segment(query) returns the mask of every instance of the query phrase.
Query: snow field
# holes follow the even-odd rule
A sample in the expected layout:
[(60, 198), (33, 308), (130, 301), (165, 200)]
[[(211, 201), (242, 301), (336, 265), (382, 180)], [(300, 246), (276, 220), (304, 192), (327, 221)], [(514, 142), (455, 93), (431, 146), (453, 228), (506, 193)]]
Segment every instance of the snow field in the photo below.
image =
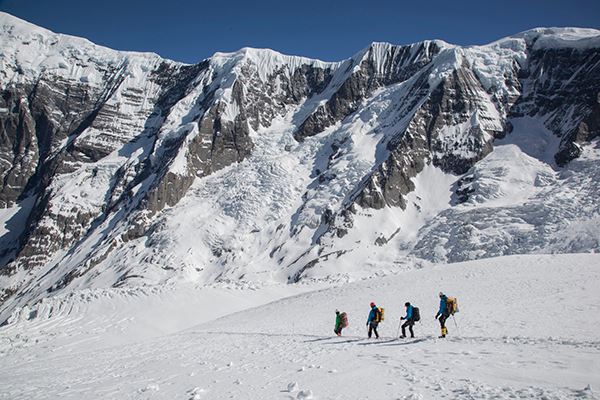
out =
[[(202, 289), (198, 293), (199, 302), (186, 305), (193, 297), (170, 297), (156, 292), (138, 303), (150, 305), (145, 309), (128, 306), (123, 297), (113, 296), (113, 306), (135, 321), (137, 313), (159, 327), (166, 314), (176, 321), (166, 335), (143, 336), (143, 329), (126, 331), (127, 344), (107, 346), (111, 340), (102, 332), (91, 334), (83, 327), (102, 326), (109, 307), (90, 304), (89, 312), (70, 313), (40, 341), (25, 347), (11, 345), (18, 334), (31, 335), (42, 321), (21, 322), (1, 328), (0, 398), (20, 399), (71, 398), (184, 399), (264, 398), (367, 399), (509, 399), (513, 398), (596, 399), (599, 385), (600, 345), (596, 331), (600, 299), (600, 256), (594, 254), (513, 256), (430, 267), (389, 276), (368, 279), (336, 287), (287, 286), (272, 292), (270, 298), (295, 295), (213, 320), (209, 314), (214, 309), (216, 318), (241, 297), (250, 299), (262, 290), (241, 289), (233, 300), (219, 293), (230, 289)], [(437, 339), (439, 327), (433, 316), (437, 310), (439, 289), (458, 298), (461, 311), (456, 316), (457, 328), (452, 320), (448, 320), (449, 338)], [(421, 308), (422, 321), (415, 326), (416, 340), (394, 339), (405, 300)], [(386, 308), (386, 320), (380, 324), (381, 340), (366, 339), (366, 320), (370, 300)], [(332, 335), (336, 307), (349, 313), (350, 325), (339, 338)], [(205, 322), (184, 330), (195, 309)], [(58, 336), (69, 331), (68, 344)], [(269, 301), (269, 296), (258, 296), (254, 300)], [(298, 295), (294, 290), (314, 290)], [(51, 326), (53, 318), (44, 321)]]

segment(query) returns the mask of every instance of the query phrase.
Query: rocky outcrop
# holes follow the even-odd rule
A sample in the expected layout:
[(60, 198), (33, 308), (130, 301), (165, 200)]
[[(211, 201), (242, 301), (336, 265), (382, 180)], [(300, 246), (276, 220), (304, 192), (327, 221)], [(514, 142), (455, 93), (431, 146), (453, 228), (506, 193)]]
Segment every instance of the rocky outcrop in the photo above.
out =
[[(50, 167), (51, 159), (55, 157), (61, 142), (71, 135), (75, 137), (88, 127), (98, 113), (103, 102), (102, 94), (79, 83), (72, 85), (64, 80), (49, 76), (43, 77), (34, 82), (9, 86), (3, 89), (2, 102), (3, 116), (1, 120), (2, 128), (2, 143), (0, 143), (0, 150), (5, 161), (0, 172), (4, 178), (0, 190), (0, 198), (4, 206), (10, 206), (28, 191), (48, 183), (49, 175), (54, 172)], [(85, 157), (85, 145), (80, 149), (71, 142), (70, 149), (70, 158), (75, 160), (79, 157)], [(62, 170), (67, 173), (70, 169), (63, 164)], [(87, 149), (92, 157), (93, 150)]]
[(364, 99), (368, 97), (378, 88), (405, 81), (414, 75), (431, 62), (434, 57), (438, 54), (441, 48), (438, 42), (429, 41), (407, 46), (395, 46), (385, 43), (375, 43), (351, 60), (346, 67), (350, 74), (325, 104), (320, 106), (309, 116), (302, 123), (294, 135), (297, 140), (302, 140), (307, 137), (312, 136), (320, 132), (356, 111)]
[(304, 64), (290, 72), (290, 67), (284, 65), (272, 71), (265, 80), (261, 79), (257, 66), (253, 64), (246, 64), (241, 69), (239, 79), (234, 89), (237, 94), (238, 103), (241, 105), (252, 128), (256, 130), (261, 126), (269, 127), (275, 117), (282, 116), (289, 105), (297, 105), (305, 99), (323, 91), (331, 81), (333, 69)]
[(559, 151), (555, 154), (555, 161), (560, 166), (564, 166), (569, 162), (581, 155), (581, 145), (587, 143), (600, 136), (600, 91), (598, 91), (596, 103), (589, 106), (589, 113), (562, 139)]
[(597, 48), (554, 48), (536, 47), (535, 40), (530, 45), (530, 57), (524, 80), (528, 83), (523, 94), (511, 111), (512, 116), (524, 115), (545, 119), (545, 126), (562, 139), (555, 159), (558, 165), (563, 166), (580, 155), (579, 145), (597, 137), (599, 133), (598, 126), (600, 83), (597, 78), (600, 74), (600, 54)]
[[(488, 114), (487, 110), (490, 104), (490, 99), (472, 71), (463, 65), (455, 70), (430, 91), (428, 82), (424, 79), (417, 80), (411, 95), (425, 99), (411, 118), (405, 130), (398, 133), (387, 144), (389, 156), (367, 179), (363, 187), (355, 197), (356, 203), (362, 207), (378, 209), (388, 206), (405, 208), (405, 201), (403, 197), (415, 188), (411, 180), (429, 163), (439, 167), (443, 170), (457, 174), (463, 174), (473, 165), (492, 151), (492, 140), (503, 133), (501, 124)], [(429, 71), (422, 76), (428, 76)]]

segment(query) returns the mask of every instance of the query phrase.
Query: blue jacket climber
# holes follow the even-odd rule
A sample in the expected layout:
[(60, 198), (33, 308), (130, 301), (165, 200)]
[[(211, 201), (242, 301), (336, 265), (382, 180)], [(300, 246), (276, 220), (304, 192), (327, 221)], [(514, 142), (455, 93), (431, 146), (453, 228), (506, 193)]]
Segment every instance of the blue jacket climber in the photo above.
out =
[(448, 332), (448, 330), (445, 324), (446, 319), (449, 318), (450, 314), (448, 308), (448, 298), (444, 293), (440, 292), (439, 294), (440, 302), (440, 306), (438, 311), (435, 317), (437, 320), (439, 316), (439, 321), (441, 329), (441, 333), (440, 338), (445, 338)]
[(413, 306), (409, 304), (407, 307), (406, 314), (407, 315), (403, 318), (406, 320), (412, 320), (413, 318), (413, 311), (414, 307)]
[(371, 323), (372, 322), (379, 322), (377, 321), (376, 321), (377, 311), (378, 313), (377, 306), (373, 303), (371, 303), (371, 310), (368, 316), (367, 324)]
[(441, 293), (440, 294), (440, 304), (439, 309), (436, 315), (436, 318), (441, 315), (449, 316), (448, 310), (447, 307), (447, 297), (445, 294)]
[(379, 333), (378, 335), (377, 329), (379, 322), (378, 313), (380, 312), (374, 302), (371, 302), (370, 305), (371, 309), (367, 320), (368, 332), (368, 337), (371, 338), (373, 331), (375, 334), (376, 338), (379, 338)]

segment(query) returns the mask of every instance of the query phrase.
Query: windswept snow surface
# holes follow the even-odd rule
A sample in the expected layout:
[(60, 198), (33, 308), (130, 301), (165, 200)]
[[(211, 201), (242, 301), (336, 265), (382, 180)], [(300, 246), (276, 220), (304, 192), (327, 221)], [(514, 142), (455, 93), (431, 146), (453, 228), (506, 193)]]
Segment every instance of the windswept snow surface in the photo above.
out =
[[(223, 399), (228, 398), (261, 399), (499, 399), (527, 398), (546, 399), (599, 399), (600, 342), (597, 334), (600, 298), (600, 255), (590, 254), (512, 256), (430, 267), (328, 288), (305, 285), (189, 289), (184, 292), (165, 290), (136, 292), (129, 289), (83, 293), (40, 307), (36, 317), (16, 321), (0, 329), (0, 399)], [(439, 328), (433, 317), (437, 309), (437, 294), (440, 289), (459, 299), (460, 312), (448, 322), (449, 337), (437, 340)], [(421, 308), (422, 321), (415, 326), (416, 340), (396, 339), (398, 324), (406, 300)], [(380, 340), (366, 339), (365, 323), (370, 300), (386, 308), (386, 320), (380, 324)], [(350, 325), (338, 339), (332, 333), (335, 308), (348, 312)]]

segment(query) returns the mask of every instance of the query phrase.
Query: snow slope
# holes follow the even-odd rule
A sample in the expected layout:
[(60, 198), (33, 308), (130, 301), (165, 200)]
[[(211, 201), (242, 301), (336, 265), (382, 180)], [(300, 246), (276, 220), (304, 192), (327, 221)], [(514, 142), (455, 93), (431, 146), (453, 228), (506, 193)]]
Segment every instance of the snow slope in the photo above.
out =
[[(227, 398), (268, 399), (428, 399), (439, 398), (466, 399), (597, 399), (600, 386), (600, 344), (597, 333), (600, 298), (600, 256), (595, 254), (512, 256), (435, 266), (328, 288), (305, 285), (280, 287), (191, 289), (183, 295), (166, 291), (140, 294), (111, 292), (79, 304), (77, 311), (50, 317), (46, 314), (0, 328), (0, 398), (13, 399), (85, 398), (92, 399), (223, 399)], [(448, 323), (449, 338), (437, 339), (439, 328), (432, 317), (437, 309), (437, 291), (441, 290), (458, 297), (461, 311)], [(422, 321), (415, 326), (417, 340), (396, 340), (397, 322), (406, 300), (421, 308)], [(366, 340), (364, 327), (370, 300), (386, 308), (386, 319), (380, 326), (381, 339)], [(339, 338), (332, 335), (335, 308), (349, 312), (350, 325)], [(165, 327), (162, 334), (144, 335), (142, 327), (162, 324), (167, 315), (172, 328)], [(115, 312), (123, 319), (121, 334), (107, 325), (105, 318)], [(241, 311), (240, 297), (248, 307), (280, 298), (266, 305)], [(191, 320), (202, 323), (189, 328)]]

